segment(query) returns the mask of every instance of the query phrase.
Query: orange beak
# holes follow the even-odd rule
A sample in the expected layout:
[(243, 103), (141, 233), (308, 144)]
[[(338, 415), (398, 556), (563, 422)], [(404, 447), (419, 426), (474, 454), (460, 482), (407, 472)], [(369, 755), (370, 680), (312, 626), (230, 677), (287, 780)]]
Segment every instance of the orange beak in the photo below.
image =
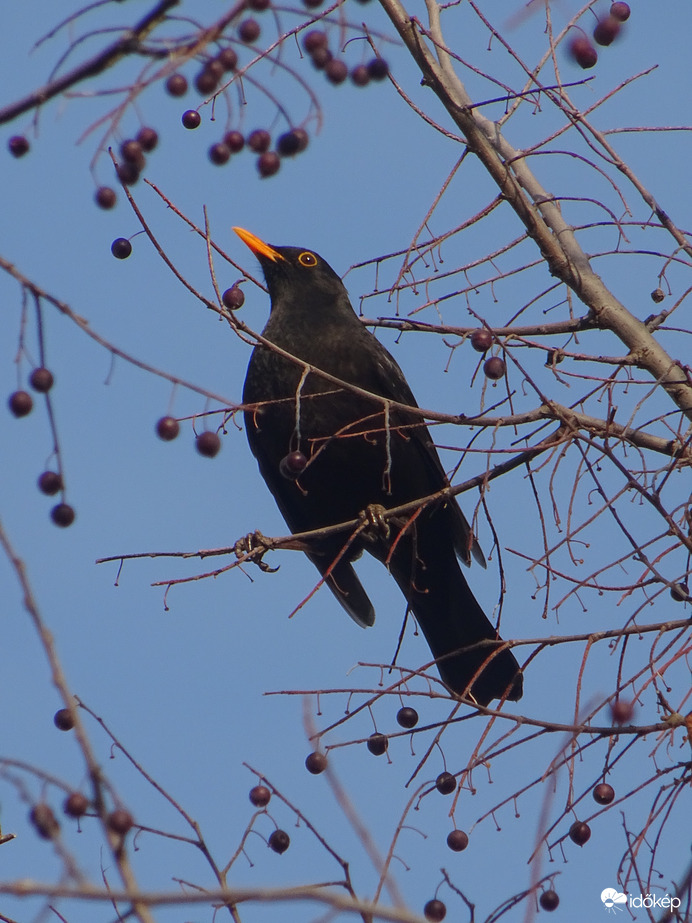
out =
[(248, 247), (253, 253), (259, 257), (264, 257), (274, 261), (286, 259), (281, 254), (255, 235), (245, 229), (238, 227), (233, 227), (232, 229)]

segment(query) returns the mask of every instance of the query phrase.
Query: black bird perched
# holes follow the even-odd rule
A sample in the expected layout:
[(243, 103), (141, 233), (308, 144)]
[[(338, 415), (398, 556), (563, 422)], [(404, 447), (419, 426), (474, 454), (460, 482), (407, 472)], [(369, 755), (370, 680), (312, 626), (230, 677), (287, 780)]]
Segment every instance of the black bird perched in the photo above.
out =
[[(247, 436), (261, 472), (292, 532), (304, 532), (358, 519), (365, 511), (378, 521), (377, 508), (390, 509), (432, 495), (449, 485), (440, 460), (421, 416), (392, 406), (390, 402), (418, 407), (399, 365), (356, 316), (341, 279), (319, 255), (303, 248), (268, 245), (246, 230), (233, 228), (261, 263), (271, 299), (271, 313), (262, 337), (312, 367), (379, 397), (357, 394), (260, 343), (251, 354), (243, 392)], [(481, 705), (504, 695), (515, 701), (522, 695), (522, 676), (512, 652), (498, 644), (498, 634), (471, 593), (456, 556), (469, 565), (472, 555), (485, 566), (484, 556), (456, 500), (447, 497), (363, 530), (332, 535), (317, 542), (307, 553), (342, 606), (360, 626), (374, 624), (374, 609), (351, 564), (365, 549), (388, 566), (426, 637), (445, 685), (457, 695), (471, 695)]]

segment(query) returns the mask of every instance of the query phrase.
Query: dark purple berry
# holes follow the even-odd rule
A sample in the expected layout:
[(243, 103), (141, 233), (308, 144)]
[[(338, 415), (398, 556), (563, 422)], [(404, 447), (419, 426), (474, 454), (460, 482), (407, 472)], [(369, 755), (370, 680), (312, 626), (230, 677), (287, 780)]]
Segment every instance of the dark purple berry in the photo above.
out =
[(132, 246), (129, 240), (122, 238), (116, 238), (111, 245), (111, 251), (113, 256), (118, 259), (121, 260), (128, 258), (132, 252)]
[(578, 35), (571, 40), (568, 47), (570, 55), (582, 69), (590, 69), (597, 63), (598, 57), (597, 51), (586, 35)]
[(290, 844), (290, 836), (283, 830), (277, 829), (273, 831), (268, 840), (268, 844), (271, 849), (278, 854), (282, 854), (287, 850)]
[(317, 48), (324, 47), (326, 48), (328, 43), (328, 38), (325, 32), (316, 29), (308, 32), (305, 35), (302, 42), (303, 48), (308, 54), (312, 54)]
[(8, 148), (12, 156), (16, 158), (20, 158), (28, 153), (30, 149), (30, 145), (26, 137), (19, 135), (10, 137), (8, 144)]
[(178, 420), (168, 415), (162, 417), (157, 421), (156, 428), (157, 435), (164, 441), (172, 441), (178, 436), (180, 429)]
[(556, 910), (559, 904), (559, 897), (555, 891), (551, 889), (542, 892), (539, 898), (539, 903), (542, 909), (550, 912)]
[(83, 793), (79, 792), (71, 792), (66, 798), (63, 804), (64, 813), (73, 818), (79, 818), (85, 814), (89, 807), (89, 801)]
[(39, 802), (30, 810), (29, 819), (41, 838), (46, 839), (52, 839), (58, 834), (60, 826), (52, 810), (48, 804)]
[(621, 22), (626, 21), (630, 16), (631, 12), (629, 4), (625, 2), (621, 2), (616, 2), (612, 3), (609, 14)]
[(467, 848), (469, 840), (468, 835), (463, 831), (459, 829), (455, 829), (448, 834), (447, 839), (447, 845), (452, 851), (461, 852)]
[(575, 821), (571, 826), (569, 832), (569, 837), (573, 842), (581, 847), (584, 846), (591, 836), (591, 831), (589, 827), (585, 822)]
[(246, 6), (256, 12), (261, 12), (267, 9), (270, 5), (270, 0), (246, 0)]
[(277, 151), (282, 156), (292, 156), (303, 151), (307, 147), (308, 141), (308, 136), (306, 131), (301, 128), (296, 128), (279, 136), (277, 140)]
[(216, 165), (225, 165), (229, 160), (231, 155), (231, 151), (225, 143), (220, 142), (211, 146), (209, 150), (209, 158), (212, 163)]
[(319, 774), (325, 771), (327, 767), (327, 759), (325, 755), (318, 751), (314, 751), (308, 755), (305, 761), (306, 767), (311, 774)]
[(206, 67), (199, 72), (195, 78), (195, 87), (200, 94), (204, 96), (212, 93), (217, 87), (219, 83), (219, 77), (211, 70)]
[(619, 34), (621, 27), (619, 20), (611, 15), (599, 21), (593, 31), (593, 37), (597, 44), (604, 46), (609, 46)]
[(440, 923), (446, 917), (446, 907), (444, 903), (436, 898), (427, 902), (424, 907), (424, 917), (432, 923)]
[(249, 798), (252, 804), (256, 807), (266, 807), (270, 800), (271, 796), (270, 790), (265, 785), (257, 785), (252, 788), (249, 793)]
[(238, 55), (233, 47), (227, 46), (219, 52), (216, 59), (221, 65), (225, 71), (232, 71), (236, 68), (238, 61)]
[(670, 595), (673, 600), (677, 602), (684, 602), (689, 600), (689, 590), (687, 584), (683, 583), (675, 583), (670, 590)]
[(484, 373), (486, 377), (492, 380), (498, 380), (504, 377), (506, 373), (506, 365), (503, 359), (497, 356), (494, 356), (486, 360), (483, 366)]
[(235, 285), (224, 291), (222, 295), (222, 301), (225, 307), (231, 310), (238, 310), (244, 303), (245, 297), (243, 291), (238, 285)]
[(107, 817), (107, 825), (112, 832), (122, 836), (127, 834), (134, 824), (134, 820), (131, 814), (125, 809), (119, 808), (112, 811)]
[(480, 353), (484, 353), (492, 346), (493, 340), (492, 334), (485, 328), (480, 328), (473, 331), (470, 337), (470, 341), (473, 349)]
[(124, 161), (116, 166), (116, 174), (121, 183), (125, 185), (133, 185), (139, 180), (140, 174), (140, 167), (136, 164), (128, 161)]
[(60, 708), (54, 715), (53, 720), (56, 727), (62, 731), (68, 731), (74, 728), (74, 720), (71, 711), (67, 708)]
[(269, 177), (277, 173), (280, 167), (280, 159), (277, 153), (273, 151), (267, 151), (259, 156), (257, 160), (257, 168), (262, 178)]
[(388, 740), (386, 736), (380, 733), (373, 733), (367, 740), (366, 745), (369, 751), (374, 755), (379, 756), (384, 754), (388, 748)]
[(417, 725), (419, 718), (418, 712), (413, 707), (405, 706), (399, 709), (396, 716), (397, 723), (403, 728), (410, 729)]
[(33, 400), (30, 394), (23, 390), (19, 390), (12, 393), (8, 399), (8, 403), (10, 410), (15, 417), (20, 418), (29, 414), (33, 407)]
[(651, 292), (651, 299), (657, 304), (661, 303), (665, 298), (665, 294), (663, 290), (659, 287)]
[(348, 76), (348, 68), (345, 62), (339, 58), (332, 58), (326, 65), (324, 69), (327, 78), (333, 85), (338, 85), (344, 82)]
[(51, 511), (51, 517), (54, 523), (60, 527), (63, 528), (69, 527), (75, 520), (75, 511), (69, 504), (63, 503), (58, 503)]
[(239, 37), (244, 43), (249, 44), (256, 42), (261, 33), (261, 28), (258, 22), (252, 18), (248, 18), (240, 23), (238, 27), (238, 33)]
[(39, 477), (37, 483), (40, 491), (45, 494), (51, 496), (59, 492), (63, 487), (62, 477), (59, 473), (48, 470), (42, 473)]
[(438, 775), (435, 784), (437, 789), (441, 794), (446, 795), (453, 793), (456, 789), (457, 784), (455, 778), (451, 773), (444, 771)]
[(333, 59), (333, 55), (329, 48), (325, 46), (321, 47), (317, 47), (310, 55), (313, 66), (317, 69), (320, 70), (324, 69), (329, 62)]
[(181, 120), (184, 127), (189, 130), (193, 130), (199, 127), (201, 123), (201, 115), (195, 110), (190, 109), (185, 111), (182, 116)]
[(120, 150), (121, 155), (126, 162), (134, 164), (140, 170), (145, 162), (142, 145), (136, 139), (128, 139), (122, 143)]
[(264, 153), (269, 149), (271, 142), (271, 137), (268, 131), (261, 129), (255, 129), (247, 136), (247, 143), (251, 150), (257, 153)]
[(54, 383), (54, 377), (50, 370), (44, 367), (38, 367), (32, 371), (29, 378), (29, 382), (32, 388), (38, 392), (43, 393), (47, 393), (52, 387)]
[(158, 134), (154, 128), (147, 126), (143, 126), (139, 131), (136, 137), (137, 140), (144, 151), (149, 152), (155, 149), (158, 143)]
[(357, 86), (362, 87), (367, 85), (371, 79), (367, 65), (361, 64), (353, 68), (350, 75), (352, 82)]
[(385, 79), (389, 73), (389, 68), (387, 63), (382, 57), (376, 57), (371, 59), (367, 66), (369, 75), (372, 80), (380, 81)]
[(634, 702), (627, 702), (623, 700), (617, 699), (610, 706), (612, 720), (615, 724), (620, 725), (628, 724), (632, 721), (634, 713)]
[(168, 93), (174, 97), (181, 97), (187, 92), (188, 86), (188, 82), (185, 76), (180, 73), (174, 73), (167, 78), (165, 86)]
[(614, 800), (615, 794), (613, 787), (607, 783), (600, 783), (594, 787), (592, 794), (595, 801), (600, 805), (608, 805)]
[(245, 139), (241, 132), (235, 130), (231, 130), (224, 135), (223, 141), (233, 154), (241, 151), (245, 144)]
[(285, 479), (292, 480), (296, 480), (302, 473), (307, 465), (308, 459), (301, 451), (294, 451), (282, 458), (280, 464), (280, 472)]
[(315, 9), (322, 5), (323, 0), (302, 0), (304, 6), (308, 9)]
[(101, 186), (96, 190), (95, 197), (95, 201), (99, 207), (105, 210), (111, 209), (116, 205), (117, 197), (115, 190), (107, 186)]
[(204, 431), (196, 437), (196, 446), (198, 453), (205, 457), (212, 458), (217, 455), (221, 448), (221, 440), (217, 433), (210, 431)]

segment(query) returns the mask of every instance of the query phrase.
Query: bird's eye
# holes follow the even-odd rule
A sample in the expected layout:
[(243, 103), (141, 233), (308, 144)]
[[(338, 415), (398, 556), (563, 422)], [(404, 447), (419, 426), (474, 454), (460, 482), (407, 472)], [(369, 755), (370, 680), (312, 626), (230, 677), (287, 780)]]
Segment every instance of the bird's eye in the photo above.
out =
[(298, 261), (302, 266), (309, 267), (315, 266), (317, 263), (317, 259), (315, 255), (311, 252), (305, 251), (298, 256)]

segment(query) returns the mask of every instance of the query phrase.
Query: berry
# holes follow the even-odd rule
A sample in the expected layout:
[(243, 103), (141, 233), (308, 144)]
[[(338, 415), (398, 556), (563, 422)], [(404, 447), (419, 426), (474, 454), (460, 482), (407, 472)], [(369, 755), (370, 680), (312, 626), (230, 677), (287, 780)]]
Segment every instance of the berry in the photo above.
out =
[(371, 79), (378, 81), (385, 79), (389, 73), (389, 68), (387, 63), (382, 57), (376, 57), (371, 59), (367, 66), (368, 73)]
[(348, 75), (348, 68), (346, 64), (342, 59), (337, 58), (333, 58), (327, 62), (324, 69), (328, 80), (334, 85), (338, 85), (345, 81)]
[(582, 69), (590, 69), (597, 63), (598, 55), (596, 50), (586, 35), (578, 35), (569, 42), (569, 53)]
[(281, 854), (287, 850), (290, 844), (290, 837), (285, 831), (277, 828), (270, 836), (268, 842), (269, 847), (276, 853)]
[(569, 837), (573, 842), (581, 847), (584, 846), (591, 836), (591, 831), (589, 827), (585, 822), (575, 821), (571, 826), (569, 832)]
[(613, 787), (607, 783), (600, 783), (594, 787), (592, 794), (595, 801), (600, 805), (608, 805), (614, 800), (615, 794)]
[(366, 745), (369, 751), (374, 755), (379, 756), (384, 754), (388, 748), (388, 740), (386, 736), (380, 733), (373, 733), (367, 740)]
[(455, 829), (448, 834), (447, 839), (447, 845), (452, 851), (459, 852), (464, 850), (467, 848), (469, 840), (468, 836), (463, 830)]
[(164, 441), (172, 441), (178, 436), (180, 429), (178, 421), (171, 416), (167, 415), (162, 417), (157, 421), (156, 428), (157, 435)]
[(77, 818), (83, 816), (89, 808), (89, 801), (83, 793), (79, 792), (73, 792), (68, 795), (63, 804), (64, 813), (72, 817)]
[(550, 889), (542, 893), (539, 898), (539, 903), (542, 909), (549, 911), (554, 911), (559, 906), (559, 898), (557, 894), (554, 890)]
[(617, 699), (610, 706), (612, 720), (615, 724), (622, 725), (630, 723), (633, 717), (634, 711), (634, 702), (627, 702)]
[(269, 150), (271, 142), (271, 137), (268, 131), (261, 129), (255, 129), (247, 136), (247, 144), (255, 153), (263, 153)]
[(250, 790), (249, 794), (249, 798), (252, 804), (256, 807), (264, 807), (269, 803), (271, 796), (270, 790), (265, 785), (257, 785)]
[(222, 301), (225, 307), (231, 310), (238, 310), (244, 303), (245, 297), (243, 291), (238, 285), (235, 285), (224, 291), (222, 295)]
[(54, 723), (57, 728), (62, 731), (70, 731), (74, 726), (74, 720), (71, 711), (67, 708), (60, 708), (55, 714), (53, 718)]
[(351, 81), (357, 86), (362, 87), (368, 84), (370, 80), (370, 75), (367, 65), (361, 64), (353, 68), (350, 73)]
[(50, 370), (44, 367), (37, 367), (30, 373), (29, 382), (33, 389), (41, 393), (47, 393), (52, 387), (54, 383), (54, 378)]
[(473, 331), (470, 337), (470, 341), (473, 349), (480, 353), (484, 353), (492, 346), (493, 338), (489, 330), (485, 328), (480, 328)]
[(128, 161), (124, 161), (116, 166), (116, 174), (121, 183), (125, 185), (134, 185), (138, 180), (140, 176), (140, 168), (138, 165)]
[(236, 68), (238, 60), (238, 56), (235, 50), (232, 47), (228, 46), (220, 50), (216, 58), (216, 59), (221, 65), (225, 71), (232, 71)]
[(55, 524), (62, 528), (68, 527), (75, 521), (75, 511), (71, 505), (64, 503), (58, 503), (51, 511), (51, 518)]
[(101, 208), (105, 210), (113, 208), (116, 205), (117, 197), (115, 190), (107, 186), (101, 186), (96, 190), (95, 197), (96, 204)]
[(241, 151), (245, 144), (245, 140), (241, 132), (235, 130), (227, 132), (224, 136), (223, 141), (233, 154)]
[(621, 28), (620, 22), (616, 17), (608, 16), (598, 22), (593, 31), (593, 37), (597, 44), (604, 46), (609, 46), (615, 39), (619, 33)]
[(246, 6), (250, 9), (257, 12), (261, 12), (267, 9), (270, 5), (270, 0), (246, 0)]
[(301, 451), (294, 451), (282, 458), (279, 466), (281, 475), (288, 480), (296, 480), (304, 470), (307, 465), (308, 459)]
[(181, 119), (183, 125), (186, 129), (191, 130), (198, 128), (201, 123), (201, 115), (195, 110), (189, 109), (184, 112)]
[(63, 487), (62, 477), (59, 473), (48, 470), (42, 473), (39, 477), (37, 483), (40, 491), (45, 494), (51, 496), (59, 492)]
[(296, 128), (279, 136), (277, 140), (277, 151), (282, 156), (293, 156), (303, 151), (307, 147), (308, 141), (308, 136), (306, 131), (300, 128)]
[(415, 727), (419, 720), (419, 716), (416, 710), (412, 707), (404, 706), (399, 709), (396, 716), (397, 723), (402, 727), (408, 729)]
[(315, 49), (310, 55), (313, 66), (319, 70), (324, 69), (328, 62), (332, 60), (333, 54), (326, 45)]
[(126, 162), (131, 163), (141, 169), (144, 164), (144, 159), (142, 146), (139, 141), (132, 139), (128, 139), (122, 143), (120, 150), (121, 155)]
[(451, 773), (444, 771), (438, 775), (435, 784), (437, 789), (441, 794), (446, 795), (453, 793), (456, 788), (456, 779)]
[(303, 5), (309, 9), (313, 9), (317, 8), (322, 5), (323, 0), (303, 0)]
[(657, 304), (661, 303), (665, 299), (665, 294), (663, 290), (659, 287), (651, 292), (651, 299)]
[(610, 15), (622, 22), (626, 21), (630, 16), (631, 12), (629, 4), (625, 2), (613, 2), (610, 8)]
[(210, 68), (204, 67), (197, 75), (195, 79), (195, 87), (200, 94), (204, 96), (212, 93), (217, 87), (219, 83), (219, 78)]
[(216, 165), (223, 165), (229, 161), (231, 154), (230, 150), (225, 143), (220, 142), (211, 146), (209, 150), (209, 158), (212, 163)]
[(310, 31), (304, 36), (302, 44), (304, 49), (308, 54), (312, 54), (318, 48), (326, 48), (328, 43), (328, 37), (323, 31), (314, 29)]
[(8, 403), (10, 410), (15, 417), (20, 418), (29, 414), (33, 407), (33, 400), (30, 394), (23, 390), (19, 390), (12, 393), (8, 399)]
[(241, 41), (248, 44), (256, 42), (259, 37), (261, 32), (261, 28), (258, 22), (252, 18), (248, 18), (240, 23), (238, 27), (238, 34)]
[(111, 831), (122, 836), (127, 834), (134, 824), (134, 820), (131, 814), (126, 809), (118, 808), (111, 812), (107, 818), (107, 825)]
[(158, 133), (151, 127), (147, 126), (143, 126), (139, 131), (136, 137), (137, 140), (144, 151), (149, 152), (153, 150), (158, 144)]
[(29, 152), (30, 148), (28, 140), (24, 136), (19, 135), (10, 137), (8, 143), (8, 148), (12, 156), (16, 158), (20, 158)]
[(221, 440), (217, 433), (210, 431), (204, 431), (196, 437), (196, 447), (198, 452), (205, 457), (212, 458), (217, 455), (221, 448)]
[(38, 834), (44, 839), (53, 839), (58, 833), (60, 826), (52, 810), (48, 804), (39, 802), (30, 810), (29, 819), (35, 828)]
[(506, 365), (503, 359), (497, 356), (486, 359), (483, 368), (485, 376), (492, 380), (500, 380), (506, 373)]
[(327, 767), (327, 759), (325, 755), (317, 750), (308, 755), (305, 761), (306, 767), (311, 774), (321, 774)]
[(174, 97), (181, 97), (188, 91), (188, 82), (185, 76), (180, 73), (174, 73), (167, 78), (165, 86), (168, 93)]
[(280, 159), (277, 153), (273, 151), (268, 151), (261, 154), (257, 161), (257, 167), (261, 177), (265, 178), (273, 175), (277, 173), (280, 167)]
[(424, 907), (424, 917), (432, 923), (439, 923), (446, 917), (446, 907), (444, 903), (436, 899), (434, 899), (427, 902)]
[(689, 591), (686, 583), (677, 583), (671, 587), (670, 595), (673, 600), (677, 602), (689, 601)]
[(111, 251), (113, 256), (119, 260), (123, 260), (129, 257), (132, 252), (132, 246), (129, 240), (122, 238), (116, 238), (111, 245)]

